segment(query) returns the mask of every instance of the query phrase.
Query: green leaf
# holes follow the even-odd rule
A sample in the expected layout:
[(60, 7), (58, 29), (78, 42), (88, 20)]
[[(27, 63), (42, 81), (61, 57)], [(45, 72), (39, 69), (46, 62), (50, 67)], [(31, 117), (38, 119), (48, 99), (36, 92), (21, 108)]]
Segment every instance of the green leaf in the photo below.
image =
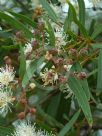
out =
[(100, 52), (98, 60), (98, 71), (97, 84), (97, 89), (102, 91), (102, 49), (100, 49)]
[(28, 17), (24, 15), (20, 14), (17, 13), (17, 14), (13, 12), (10, 12), (10, 14), (11, 14), (15, 17), (21, 20), (25, 23), (30, 25), (35, 28), (36, 27), (36, 23), (31, 19)]
[(0, 126), (0, 136), (12, 136), (14, 128), (13, 127), (13, 126), (4, 127)]
[(16, 19), (6, 13), (4, 13), (0, 11), (0, 19), (4, 19), (5, 21), (11, 25), (11, 27), (15, 27), (15, 28), (23, 31), (25, 36), (28, 38), (34, 37), (33, 36), (33, 34), (28, 30), (30, 29), (28, 29), (20, 22)]
[(73, 125), (76, 121), (79, 116), (80, 112), (80, 110), (78, 110), (71, 119), (62, 129), (59, 133), (58, 136), (65, 136), (72, 127)]
[(21, 45), (20, 48), (20, 62), (19, 75), (22, 80), (23, 78), (23, 77), (26, 71), (26, 58), (24, 54), (24, 49)]
[(6, 31), (8, 30), (4, 31), (0, 31), (0, 39), (1, 37), (4, 38), (9, 38), (13, 35), (9, 32), (11, 31)]
[(44, 59), (46, 58), (42, 57), (37, 61), (37, 60), (32, 61), (30, 65), (28, 67), (26, 71), (22, 82), (22, 85), (25, 89), (26, 85), (30, 82), (29, 81), (33, 76), (35, 71), (38, 72), (42, 71), (41, 70), (40, 66), (41, 66), (44, 61)]
[(42, 116), (45, 121), (46, 122), (51, 125), (56, 127), (57, 125), (58, 128), (62, 128), (63, 126), (63, 124), (62, 124), (56, 120), (56, 119), (45, 113), (41, 107), (42, 106), (37, 105), (37, 110), (40, 116)]
[(85, 5), (84, 0), (76, 0), (78, 1), (79, 9), (79, 20), (82, 25), (85, 26)]
[[(88, 84), (87, 79), (79, 80), (77, 78), (77, 80), (82, 87), (86, 95), (88, 100), (90, 100), (90, 92)], [(80, 63), (77, 62), (77, 63), (73, 65), (73, 69), (75, 69), (72, 71), (82, 72), (83, 70), (80, 64)]]
[(93, 49), (102, 49), (102, 43), (95, 43), (93, 44), (92, 45)]
[(96, 21), (95, 19), (92, 19), (89, 30), (89, 35), (91, 36), (94, 31), (94, 29)]
[(94, 39), (98, 37), (96, 36), (100, 36), (98, 35), (102, 33), (102, 24), (97, 24), (99, 25), (95, 26), (94, 32), (93, 32), (91, 37)]
[(12, 50), (19, 49), (19, 45), (8, 45), (10, 46), (6, 45), (4, 45), (0, 47), (1, 49), (9, 51)]
[(70, 0), (67, 0), (67, 2), (71, 11), (73, 16), (73, 20), (77, 25), (78, 26), (81, 33), (84, 37), (88, 37), (88, 34), (86, 29), (80, 22), (77, 18), (77, 16), (74, 6), (68, 1)]
[(84, 114), (90, 126), (92, 126), (93, 121), (90, 108), (86, 94), (83, 88), (76, 78), (72, 76), (70, 76), (68, 81), (69, 85), (73, 92), (80, 106), (81, 107)]
[(59, 21), (58, 20), (58, 17), (54, 11), (51, 7), (49, 3), (45, 0), (39, 0), (43, 7), (47, 12), (50, 18), (55, 22)]
[(49, 38), (50, 40), (51, 46), (55, 46), (55, 38), (54, 31), (51, 25), (48, 20), (46, 20), (47, 26), (47, 30), (49, 34)]
[(66, 17), (63, 28), (66, 33), (70, 28), (71, 30), (71, 23), (73, 18), (72, 13), (70, 8), (69, 8), (67, 17)]
[(28, 67), (23, 78), (22, 83), (22, 85), (25, 89), (26, 85), (30, 82), (29, 81), (33, 75), (36, 70), (37, 66), (37, 61), (35, 60), (32, 62), (31, 63)]

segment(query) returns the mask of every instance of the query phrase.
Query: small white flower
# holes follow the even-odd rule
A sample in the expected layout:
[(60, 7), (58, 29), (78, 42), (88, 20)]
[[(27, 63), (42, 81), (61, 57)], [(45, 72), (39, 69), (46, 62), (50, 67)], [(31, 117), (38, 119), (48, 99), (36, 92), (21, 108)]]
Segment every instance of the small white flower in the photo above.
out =
[(56, 71), (55, 72), (55, 67), (53, 65), (52, 67), (49, 71), (48, 68), (45, 68), (44, 72), (40, 72), (40, 77), (41, 75), (42, 81), (43, 81), (45, 86), (50, 84), (54, 85), (52, 84), (57, 83), (58, 77), (58, 75)]
[(51, 60), (52, 56), (53, 58), (52, 54), (48, 53), (50, 52), (48, 50), (45, 55), (45, 59), (47, 60)]
[(64, 69), (65, 68), (67, 72), (69, 72), (72, 66), (73, 65), (64, 65)]
[(54, 35), (55, 33), (55, 46), (60, 53), (61, 48), (64, 48), (62, 47), (66, 45), (66, 40), (65, 42), (66, 36), (66, 34), (64, 34), (63, 29), (63, 28), (56, 26), (55, 31)]
[(15, 98), (13, 98), (13, 95), (11, 90), (9, 88), (9, 90), (6, 88), (1, 88), (0, 91), (0, 113), (4, 118), (7, 114), (9, 110), (11, 113), (10, 105), (13, 105), (13, 100), (14, 102)]
[(24, 54), (27, 55), (32, 52), (32, 47), (31, 43), (26, 43), (28, 44), (25, 44), (24, 50)]
[(11, 66), (6, 65), (6, 67), (4, 67), (0, 68), (0, 84), (3, 85), (8, 86), (10, 82), (13, 82), (14, 81), (15, 73), (13, 70), (15, 69), (10, 67)]
[(38, 130), (37, 132), (35, 125), (31, 125), (28, 121), (28, 123), (25, 121), (20, 122), (22, 121), (20, 121), (18, 125), (15, 126), (15, 131), (13, 135), (11, 136), (55, 136), (55, 135), (51, 133), (48, 133), (45, 131)]
[(32, 90), (33, 89), (36, 87), (36, 84), (34, 83), (30, 83), (29, 86)]

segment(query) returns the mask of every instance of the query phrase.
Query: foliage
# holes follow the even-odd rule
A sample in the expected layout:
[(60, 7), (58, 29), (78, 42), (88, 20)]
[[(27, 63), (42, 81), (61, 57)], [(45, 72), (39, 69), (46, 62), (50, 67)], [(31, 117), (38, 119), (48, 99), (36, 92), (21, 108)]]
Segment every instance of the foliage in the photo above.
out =
[[(98, 39), (102, 33), (102, 25), (94, 20), (91, 22), (89, 30), (86, 28), (85, 21), (85, 5), (84, 0), (77, 0), (79, 10), (78, 14), (72, 3), (68, 0), (65, 2), (69, 5), (69, 10), (64, 19), (60, 17), (65, 15), (63, 13), (57, 14), (58, 7), (49, 2), (45, 0), (38, 0), (42, 6), (39, 5), (32, 10), (30, 3), (29, 5), (29, 9), (26, 9), (26, 4), (24, 7), (25, 13), (22, 9), (22, 13), (16, 13), (10, 10), (0, 11), (0, 23), (1, 27), (0, 34), (0, 49), (1, 57), (0, 61), (1, 67), (4, 66), (5, 67), (0, 69), (0, 91), (3, 90), (3, 91), (8, 90), (12, 91), (12, 98), (6, 101), (6, 106), (9, 106), (6, 117), (4, 114), (5, 102), (3, 95), (0, 99), (0, 135), (4, 136), (8, 135), (9, 136), (13, 134), (14, 130), (15, 123), (18, 119), (23, 120), (25, 119), (30, 121), (32, 124), (35, 122), (38, 129), (44, 129), (50, 132), (51, 131), (56, 135), (60, 136), (64, 136), (81, 135), (83, 132), (82, 136), (87, 135), (94, 136), (95, 132), (96, 133), (94, 128), (101, 129), (102, 119), (102, 85), (101, 81), (102, 77), (102, 49), (101, 40), (99, 43)], [(72, 30), (75, 26), (76, 30)], [(30, 1), (28, 0), (28, 4)]]

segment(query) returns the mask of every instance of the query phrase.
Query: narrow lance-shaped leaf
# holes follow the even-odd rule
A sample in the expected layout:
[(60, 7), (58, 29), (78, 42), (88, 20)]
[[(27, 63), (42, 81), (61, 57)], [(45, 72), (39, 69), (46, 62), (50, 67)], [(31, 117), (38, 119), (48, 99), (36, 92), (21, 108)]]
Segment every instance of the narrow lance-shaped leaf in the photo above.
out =
[(94, 39), (97, 38), (98, 35), (102, 33), (102, 24), (98, 24), (95, 28), (93, 34), (92, 32), (92, 36), (90, 36)]
[(92, 126), (93, 121), (91, 112), (87, 97), (85, 92), (81, 85), (75, 77), (71, 76), (70, 76), (68, 81), (69, 85), (73, 92), (78, 102), (80, 107), (81, 107), (84, 114), (90, 126)]
[(78, 110), (73, 116), (69, 122), (65, 125), (59, 133), (58, 136), (65, 136), (69, 131), (72, 127), (73, 125), (76, 121), (79, 116), (80, 112), (80, 110)]
[(55, 22), (59, 21), (58, 20), (58, 16), (56, 14), (47, 1), (48, 0), (39, 0), (43, 7), (47, 12), (50, 18)]
[(48, 20), (46, 20), (47, 26), (47, 30), (48, 32), (51, 45), (51, 46), (55, 46), (55, 38), (54, 31), (51, 25)]
[(89, 30), (89, 35), (91, 36), (94, 31), (94, 29), (96, 21), (95, 19), (92, 19)]
[(63, 28), (66, 33), (69, 29), (71, 29), (71, 23), (73, 19), (73, 16), (70, 8), (69, 8), (67, 17), (66, 17)]
[(12, 26), (15, 27), (15, 28), (23, 31), (25, 36), (28, 38), (34, 37), (33, 36), (33, 34), (28, 30), (30, 29), (28, 29), (20, 22), (16, 19), (9, 15), (0, 11), (0, 19), (5, 19), (3, 20), (7, 21), (7, 24), (8, 22), (11, 26), (12, 28)]
[(24, 49), (21, 45), (20, 48), (20, 62), (19, 75), (22, 80), (23, 78), (23, 77), (26, 71), (26, 59), (24, 53)]
[(21, 20), (25, 23), (30, 25), (31, 26), (35, 28), (36, 26), (36, 24), (33, 20), (28, 17), (24, 15), (12, 12), (9, 13), (11, 14), (15, 17)]
[(79, 20), (84, 27), (85, 25), (85, 5), (84, 0), (76, 0), (78, 1), (79, 9)]
[(77, 16), (74, 6), (68, 1), (70, 0), (67, 0), (67, 2), (71, 10), (73, 16), (73, 20), (78, 26), (82, 35), (86, 37), (88, 37), (88, 34), (86, 29), (85, 28), (80, 22), (77, 18)]
[[(88, 100), (90, 100), (90, 92), (88, 84), (87, 79), (79, 80), (77, 78), (77, 80), (82, 87), (86, 95)], [(81, 72), (82, 72), (82, 68), (80, 64), (80, 62), (79, 64), (78, 62), (74, 64), (73, 67), (74, 71)]]

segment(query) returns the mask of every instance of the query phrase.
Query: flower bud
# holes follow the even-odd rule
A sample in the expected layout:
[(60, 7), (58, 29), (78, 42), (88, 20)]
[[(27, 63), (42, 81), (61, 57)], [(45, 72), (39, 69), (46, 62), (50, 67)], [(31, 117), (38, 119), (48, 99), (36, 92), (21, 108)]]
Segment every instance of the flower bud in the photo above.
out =
[(42, 32), (43, 31), (45, 26), (44, 22), (39, 22), (38, 25), (38, 29)]
[(16, 32), (16, 36), (17, 38), (21, 38), (22, 37), (22, 33), (23, 32), (20, 31)]
[(73, 48), (74, 49), (70, 49), (69, 52), (70, 57), (71, 56), (75, 56), (76, 58), (77, 54), (77, 50)]
[(33, 40), (31, 44), (34, 50), (35, 49), (38, 47), (39, 43), (36, 39), (34, 42)]
[(65, 76), (60, 76), (59, 78), (59, 82), (64, 83), (68, 80), (67, 79)]
[(29, 85), (30, 89), (34, 89), (36, 86), (36, 84), (34, 83), (30, 83)]
[(35, 36), (39, 36), (40, 35), (40, 31), (37, 29), (35, 29), (33, 33)]
[(82, 80), (87, 78), (87, 74), (85, 72), (81, 72), (77, 74), (77, 78), (80, 80)]
[(79, 53), (79, 54), (83, 56), (88, 55), (88, 49), (84, 47), (84, 48), (81, 49)]
[(64, 63), (64, 59), (62, 58), (54, 58), (53, 60), (54, 64), (58, 66), (58, 65), (62, 65)]
[(12, 63), (12, 61), (10, 57), (9, 56), (5, 56), (4, 59), (4, 60), (7, 65), (11, 65)]
[(18, 119), (24, 119), (25, 117), (25, 112), (20, 112), (18, 115)]
[(20, 101), (21, 104), (26, 105), (27, 104), (27, 100), (24, 98), (23, 97)]
[(35, 114), (36, 112), (36, 108), (29, 108), (29, 111), (28, 112), (32, 114)]

